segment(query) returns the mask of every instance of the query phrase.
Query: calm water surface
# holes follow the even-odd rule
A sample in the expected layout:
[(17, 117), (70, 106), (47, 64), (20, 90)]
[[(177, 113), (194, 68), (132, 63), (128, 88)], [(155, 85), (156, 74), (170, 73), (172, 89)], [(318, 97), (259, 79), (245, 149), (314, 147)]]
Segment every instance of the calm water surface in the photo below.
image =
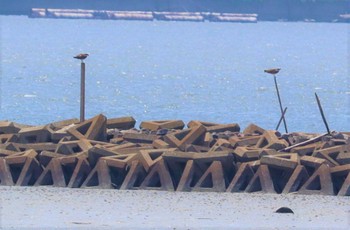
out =
[(341, 131), (350, 131), (349, 35), (349, 24), (261, 22), (254, 24), (172, 22), (81, 20), (30, 19), (26, 17), (12, 16), (0, 16), (1, 78), (1, 108), (0, 119), (32, 124), (44, 124), (57, 120), (79, 117), (80, 62), (71, 57), (81, 52), (86, 52), (90, 54), (86, 62), (87, 73), (86, 86), (86, 118), (103, 112), (108, 118), (132, 115), (139, 122), (144, 120), (181, 119), (187, 122), (193, 119), (222, 123), (239, 123), (243, 129), (250, 123), (255, 123), (267, 129), (274, 129), (279, 119), (280, 113), (272, 76), (265, 74), (264, 69), (274, 67), (282, 68), (278, 78), (283, 105), (288, 107), (286, 118), (291, 131), (325, 132), (314, 96), (315, 91), (320, 97), (331, 129)]

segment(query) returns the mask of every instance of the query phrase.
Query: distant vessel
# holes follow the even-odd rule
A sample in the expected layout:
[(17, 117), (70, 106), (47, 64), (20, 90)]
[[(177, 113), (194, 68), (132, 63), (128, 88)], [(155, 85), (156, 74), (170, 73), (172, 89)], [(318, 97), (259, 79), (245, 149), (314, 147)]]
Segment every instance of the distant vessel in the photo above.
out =
[[(220, 15), (214, 16), (213, 21), (236, 21), (235, 16), (223, 15), (226, 14), (259, 14), (259, 21), (295, 21), (318, 22), (350, 22), (349, 15), (350, 13), (349, 8), (350, 0), (339, 0), (335, 1), (327, 0), (296, 0), (292, 1), (288, 0), (237, 0), (233, 1), (221, 0), (210, 1), (176, 0), (164, 0), (160, 1), (156, 0), (142, 1), (132, 2), (134, 1), (121, 0), (117, 1), (113, 0), (106, 0), (102, 1), (94, 0), (45, 0), (47, 1), (37, 0), (26, 1), (20, 0), (0, 0), (0, 15), (29, 15), (32, 8), (49, 9), (81, 9), (86, 12), (85, 18), (103, 18), (107, 19), (140, 20), (151, 20), (156, 19), (154, 12), (164, 13), (170, 12), (176, 15), (168, 15), (162, 18), (171, 20), (201, 21), (201, 16), (208, 20), (205, 16), (207, 12)], [(57, 13), (58, 18), (82, 18), (82, 13), (78, 15), (71, 13), (69, 17), (66, 13)], [(178, 13), (185, 14), (200, 13), (201, 15), (193, 15), (189, 16), (179, 15)], [(106, 17), (106, 11), (112, 12), (111, 17)]]
[(86, 19), (100, 19), (123, 20), (152, 20), (175, 21), (200, 21), (223, 22), (257, 23), (258, 14), (249, 14), (227, 13), (219, 13), (197, 12), (164, 12), (142, 11), (116, 11), (94, 10), (70, 9), (53, 9), (37, 8), (33, 8), (29, 17), (36, 18), (51, 18)]

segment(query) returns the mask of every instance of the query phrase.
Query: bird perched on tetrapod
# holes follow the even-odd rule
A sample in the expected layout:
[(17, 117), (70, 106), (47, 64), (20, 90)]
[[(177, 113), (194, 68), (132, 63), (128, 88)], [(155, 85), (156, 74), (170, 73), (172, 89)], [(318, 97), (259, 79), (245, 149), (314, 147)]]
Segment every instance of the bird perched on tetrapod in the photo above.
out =
[(87, 58), (89, 55), (90, 54), (79, 54), (73, 57), (80, 60), (83, 62), (83, 60)]

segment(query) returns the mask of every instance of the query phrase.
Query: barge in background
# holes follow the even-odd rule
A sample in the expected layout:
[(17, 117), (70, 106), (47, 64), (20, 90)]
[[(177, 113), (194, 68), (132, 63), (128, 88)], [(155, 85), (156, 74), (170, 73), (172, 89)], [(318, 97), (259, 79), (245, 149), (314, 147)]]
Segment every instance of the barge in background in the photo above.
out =
[[(185, 17), (192, 20), (199, 21), (202, 15), (207, 21), (206, 14), (196, 15), (196, 12), (211, 12), (208, 14), (214, 14), (214, 18), (223, 21), (230, 20), (229, 15), (221, 15), (226, 13), (233, 14), (259, 14), (258, 21), (297, 21), (320, 22), (350, 22), (350, 0), (214, 0), (126, 0), (43, 0), (0, 0), (0, 15), (30, 15), (33, 8), (54, 9), (71, 9), (75, 10), (80, 9), (88, 11), (91, 10), (99, 12), (111, 11), (118, 12), (117, 18), (131, 18), (127, 16), (131, 11), (134, 17), (137, 12), (147, 12), (149, 13), (135, 16), (142, 16), (143, 20), (149, 19), (151, 13), (154, 19), (155, 14), (151, 12), (170, 12), (176, 15), (166, 14), (163, 18), (174, 20), (179, 20)], [(96, 17), (96, 13), (92, 16)]]
[(245, 14), (223, 13), (197, 12), (162, 12), (140, 11), (116, 11), (94, 10), (72, 9), (55, 9), (33, 8), (29, 17), (36, 18), (48, 18), (89, 19), (100, 19), (123, 20), (151, 20), (174, 21), (200, 21), (223, 22), (257, 23), (258, 14)]

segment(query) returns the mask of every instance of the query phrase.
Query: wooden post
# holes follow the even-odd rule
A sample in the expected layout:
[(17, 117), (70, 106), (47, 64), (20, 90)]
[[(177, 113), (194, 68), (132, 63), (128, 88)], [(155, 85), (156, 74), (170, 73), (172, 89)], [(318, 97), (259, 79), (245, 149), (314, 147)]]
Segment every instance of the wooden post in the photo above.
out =
[(276, 77), (274, 74), (274, 80), (276, 89), (279, 102), (280, 108), (281, 113), (285, 129), (285, 132), (288, 133), (287, 126), (285, 118), (283, 114), (283, 109), (280, 96), (278, 87)]
[(83, 122), (85, 119), (85, 64), (82, 60), (81, 65), (81, 80), (80, 103), (80, 122)]

